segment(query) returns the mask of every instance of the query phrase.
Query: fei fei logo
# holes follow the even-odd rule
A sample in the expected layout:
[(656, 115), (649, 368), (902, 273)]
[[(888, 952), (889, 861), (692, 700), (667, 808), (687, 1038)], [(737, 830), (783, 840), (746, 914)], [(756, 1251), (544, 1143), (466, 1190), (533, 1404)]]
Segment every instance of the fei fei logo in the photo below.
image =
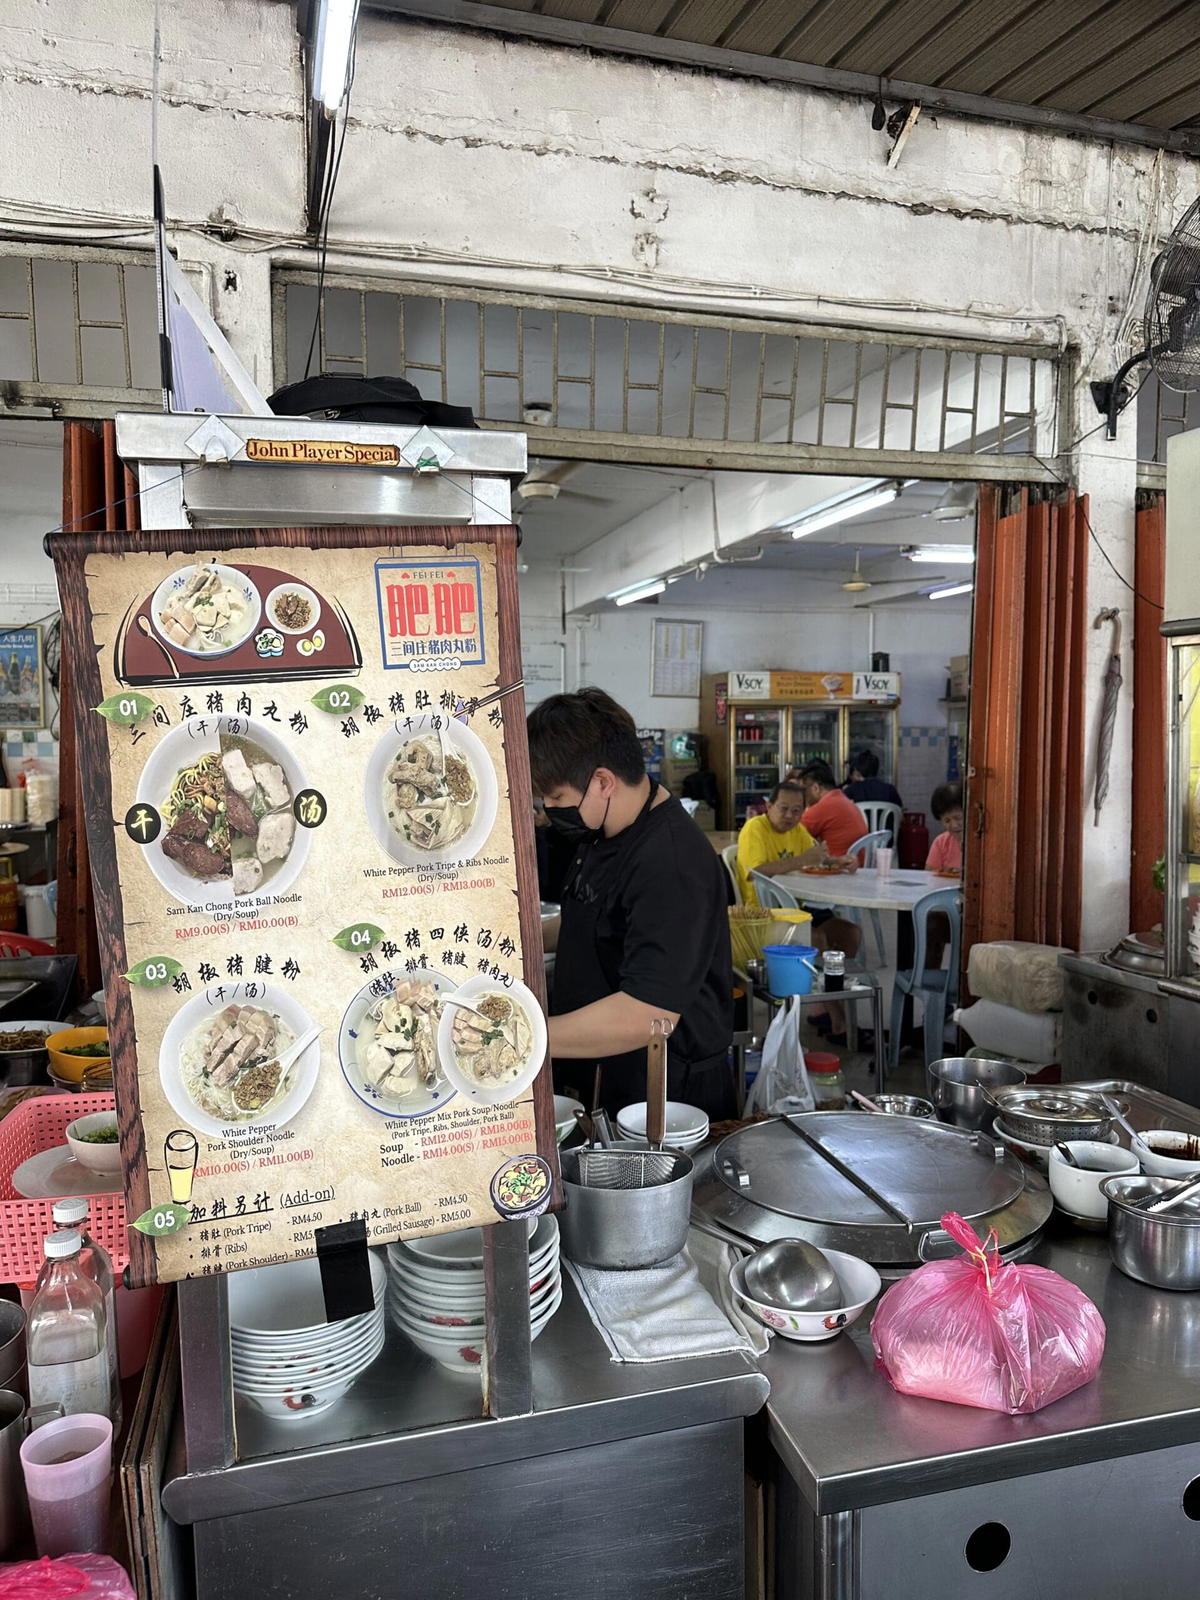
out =
[(435, 560), (379, 560), (375, 567), (382, 661), (386, 669), (443, 670), (484, 663), (486, 656), (482, 611), (481, 565), (476, 557)]

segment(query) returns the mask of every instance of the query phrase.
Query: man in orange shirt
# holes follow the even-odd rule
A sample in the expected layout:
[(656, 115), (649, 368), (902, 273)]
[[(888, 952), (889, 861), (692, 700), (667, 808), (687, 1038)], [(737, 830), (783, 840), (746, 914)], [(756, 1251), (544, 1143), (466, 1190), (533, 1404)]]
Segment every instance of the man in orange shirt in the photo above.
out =
[(800, 770), (798, 782), (808, 806), (801, 819), (804, 828), (816, 839), (824, 843), (832, 859), (840, 861), (849, 856), (851, 847), (869, 831), (863, 814), (838, 786), (831, 768), (824, 761), (812, 761)]

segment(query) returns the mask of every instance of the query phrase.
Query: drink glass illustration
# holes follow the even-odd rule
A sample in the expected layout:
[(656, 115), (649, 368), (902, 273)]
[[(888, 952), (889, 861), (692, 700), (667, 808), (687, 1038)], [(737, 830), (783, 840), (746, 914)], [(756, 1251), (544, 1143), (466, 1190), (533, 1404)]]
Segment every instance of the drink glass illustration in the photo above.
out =
[(168, 1134), (164, 1144), (164, 1154), (169, 1177), (172, 1200), (179, 1204), (186, 1204), (190, 1201), (198, 1155), (198, 1142), (194, 1134), (187, 1130), (177, 1129)]

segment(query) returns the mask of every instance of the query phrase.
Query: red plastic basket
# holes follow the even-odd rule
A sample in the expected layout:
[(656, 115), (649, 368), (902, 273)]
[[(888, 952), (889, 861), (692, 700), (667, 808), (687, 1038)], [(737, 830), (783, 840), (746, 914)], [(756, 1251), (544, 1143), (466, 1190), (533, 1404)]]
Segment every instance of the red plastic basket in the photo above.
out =
[[(33, 1096), (17, 1104), (0, 1122), (0, 1282), (32, 1285), (44, 1260), (43, 1239), (54, 1230), (51, 1199), (28, 1199), (18, 1196), (12, 1184), (12, 1174), (26, 1160), (40, 1152), (66, 1143), (67, 1126), (82, 1115), (115, 1109), (113, 1093)], [(106, 1193), (87, 1196), (90, 1209), (88, 1231), (109, 1253), (118, 1276), (128, 1263), (126, 1215), (123, 1193)]]

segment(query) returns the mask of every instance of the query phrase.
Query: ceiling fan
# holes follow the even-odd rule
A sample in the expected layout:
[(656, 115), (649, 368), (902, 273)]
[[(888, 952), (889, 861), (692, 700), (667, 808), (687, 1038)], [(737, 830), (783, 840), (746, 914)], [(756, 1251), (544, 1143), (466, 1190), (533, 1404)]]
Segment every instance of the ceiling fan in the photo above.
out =
[(516, 495), (522, 502), (555, 501), (561, 497), (596, 505), (608, 505), (613, 502), (607, 497), (594, 495), (566, 487), (570, 479), (588, 463), (573, 461), (559, 462), (534, 460), (530, 462), (531, 468), (541, 469), (530, 473), (516, 489)]
[[(913, 581), (911, 577), (889, 580), (872, 580), (864, 574), (861, 568), (861, 546), (855, 549), (855, 557), (853, 570), (841, 583), (842, 591), (852, 594), (859, 594), (874, 588), (911, 585)], [(932, 576), (927, 582), (934, 583), (941, 580)]]

